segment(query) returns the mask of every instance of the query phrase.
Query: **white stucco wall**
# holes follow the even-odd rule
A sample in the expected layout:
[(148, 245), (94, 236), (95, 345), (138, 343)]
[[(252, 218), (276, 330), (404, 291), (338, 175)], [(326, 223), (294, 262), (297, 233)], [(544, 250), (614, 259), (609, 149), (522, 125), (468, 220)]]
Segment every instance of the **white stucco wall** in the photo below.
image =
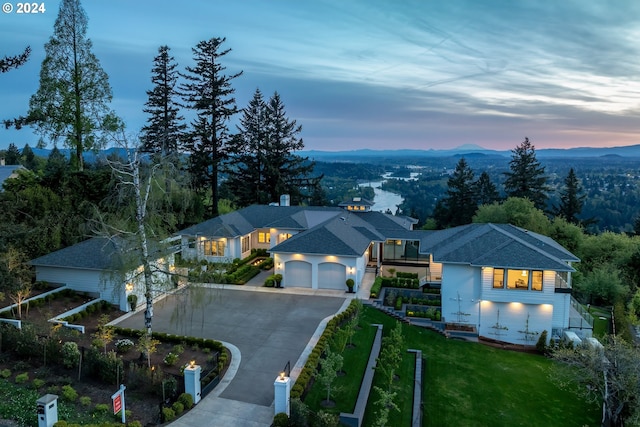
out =
[(71, 289), (82, 292), (91, 292), (99, 294), (101, 298), (117, 306), (123, 311), (127, 311), (127, 306), (124, 285), (115, 286), (113, 279), (109, 274), (104, 274), (98, 270), (76, 269), (54, 267), (36, 266), (36, 280), (65, 284)]

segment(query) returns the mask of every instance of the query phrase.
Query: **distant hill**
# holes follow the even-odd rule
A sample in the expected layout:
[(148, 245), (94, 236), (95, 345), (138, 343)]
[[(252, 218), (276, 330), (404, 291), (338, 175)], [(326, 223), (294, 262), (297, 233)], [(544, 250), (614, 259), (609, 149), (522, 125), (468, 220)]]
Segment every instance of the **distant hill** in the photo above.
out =
[[(410, 157), (484, 157), (489, 158), (493, 156), (502, 157), (511, 157), (511, 150), (500, 151), (487, 149), (473, 144), (467, 144), (451, 149), (445, 149), (411, 150), (407, 149), (393, 150), (377, 150), (365, 149), (337, 152), (313, 150), (303, 151), (299, 154), (315, 159), (322, 160), (341, 159), (346, 160), (356, 158), (376, 158), (385, 157), (389, 158)], [(640, 158), (640, 145), (630, 145), (632, 146), (609, 147), (598, 148), (592, 147), (585, 147), (562, 149), (557, 148), (549, 149), (536, 149), (536, 153), (539, 158), (591, 158), (614, 155), (626, 158)]]
[[(361, 149), (356, 150), (340, 151), (305, 150), (298, 153), (303, 156), (322, 161), (350, 161), (387, 158), (392, 159), (429, 157), (433, 158), (460, 157), (492, 159), (490, 158), (498, 158), (502, 159), (511, 157), (511, 150), (490, 150), (474, 144), (466, 144), (452, 149), (429, 149), (425, 150), (411, 149), (385, 150)], [(539, 159), (548, 158), (611, 158), (640, 159), (640, 145), (596, 148), (592, 147), (585, 147), (562, 149), (557, 148), (547, 149), (536, 149), (536, 153)], [(94, 162), (98, 157), (111, 155), (115, 152), (122, 157), (126, 154), (123, 148), (110, 148), (97, 153), (91, 152), (85, 152), (85, 161)], [(43, 149), (33, 148), (35, 155), (47, 158), (52, 150)], [(72, 150), (65, 148), (59, 150), (69, 159)]]

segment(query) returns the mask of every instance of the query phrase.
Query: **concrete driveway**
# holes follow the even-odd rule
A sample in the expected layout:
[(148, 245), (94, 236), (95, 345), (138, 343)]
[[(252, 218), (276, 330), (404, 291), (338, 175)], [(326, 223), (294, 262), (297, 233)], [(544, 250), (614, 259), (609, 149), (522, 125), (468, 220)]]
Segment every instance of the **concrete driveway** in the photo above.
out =
[[(323, 319), (339, 311), (346, 299), (344, 292), (316, 292), (312, 295), (301, 295), (296, 289), (272, 289), (244, 287), (230, 290), (228, 286), (224, 289), (191, 287), (179, 293), (168, 296), (154, 305), (153, 331), (209, 338), (231, 343), (239, 349), (241, 361), (237, 373), (221, 394), (221, 398), (267, 407), (272, 405), (274, 397), (273, 383), (276, 377), (290, 361), (292, 369)], [(133, 328), (144, 328), (143, 312), (139, 312), (120, 322), (118, 326)]]

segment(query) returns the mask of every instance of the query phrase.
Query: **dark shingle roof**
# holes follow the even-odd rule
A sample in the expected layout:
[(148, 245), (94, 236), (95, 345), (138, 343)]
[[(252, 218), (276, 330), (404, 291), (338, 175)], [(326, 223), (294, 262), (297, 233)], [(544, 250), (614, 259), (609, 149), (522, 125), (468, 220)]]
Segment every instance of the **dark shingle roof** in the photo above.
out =
[(95, 237), (79, 243), (32, 260), (30, 264), (36, 266), (46, 266), (85, 269), (98, 270), (114, 270), (118, 269), (122, 266), (116, 239), (110, 239), (99, 237)]
[(305, 230), (340, 214), (344, 210), (336, 208), (286, 206), (253, 205), (209, 220), (180, 231), (175, 234), (192, 236), (199, 235), (210, 237), (225, 237), (230, 238), (245, 235), (259, 228), (280, 228), (296, 230)]
[(567, 263), (580, 260), (551, 239), (508, 224), (470, 224), (424, 235), (420, 240), (420, 252), (424, 254), (431, 253), (435, 262), (446, 263), (459, 263), (477, 266), (490, 266), (520, 269), (545, 269), (559, 271), (574, 271)]
[(372, 240), (381, 241), (385, 238), (357, 215), (350, 214), (332, 218), (303, 233), (296, 234), (273, 248), (271, 252), (286, 253), (298, 253), (343, 256), (361, 256), (368, 248)]

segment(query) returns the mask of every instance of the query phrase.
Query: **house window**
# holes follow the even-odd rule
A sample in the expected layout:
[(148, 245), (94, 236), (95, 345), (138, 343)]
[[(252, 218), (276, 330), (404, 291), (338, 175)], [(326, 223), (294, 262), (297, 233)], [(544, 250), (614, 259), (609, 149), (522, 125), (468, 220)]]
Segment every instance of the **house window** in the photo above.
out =
[(258, 235), (258, 242), (261, 243), (270, 243), (270, 233), (268, 232), (259, 232)]
[(493, 273), (493, 288), (504, 288), (504, 279), (505, 271), (504, 269), (494, 268)]
[(528, 289), (529, 285), (529, 276), (530, 272), (527, 270), (513, 270), (509, 269), (507, 273), (507, 289)]
[(532, 272), (531, 289), (535, 291), (542, 291), (543, 283), (543, 271), (534, 270)]
[(289, 233), (281, 233), (280, 236), (280, 242), (282, 242), (292, 237), (293, 236)]
[(242, 253), (249, 251), (250, 247), (249, 246), (249, 236), (243, 236), (241, 240), (241, 249)]
[(205, 256), (224, 256), (225, 248), (225, 242), (221, 240), (205, 240), (202, 242), (203, 248), (203, 252)]

